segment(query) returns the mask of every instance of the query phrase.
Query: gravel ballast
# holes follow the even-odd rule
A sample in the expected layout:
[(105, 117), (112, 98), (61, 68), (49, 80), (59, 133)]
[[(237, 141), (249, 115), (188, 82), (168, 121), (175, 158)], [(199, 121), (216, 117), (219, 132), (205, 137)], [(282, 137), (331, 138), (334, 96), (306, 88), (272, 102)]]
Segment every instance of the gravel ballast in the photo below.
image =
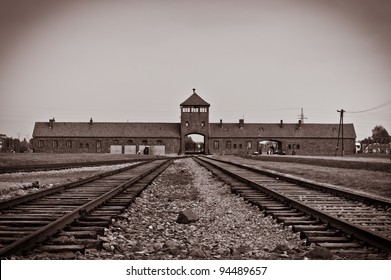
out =
[[(242, 198), (231, 193), (228, 185), (219, 181), (208, 171), (191, 159), (178, 159), (154, 181), (117, 220), (113, 220), (113, 226), (107, 229), (101, 238), (104, 242), (102, 251), (88, 250), (85, 255), (78, 255), (82, 259), (304, 259), (310, 248), (304, 245), (302, 240), (288, 228), (276, 223), (269, 217), (265, 218), (258, 208), (247, 203)], [(177, 219), (180, 212), (189, 209), (198, 216), (196, 220), (190, 223), (177, 223)]]

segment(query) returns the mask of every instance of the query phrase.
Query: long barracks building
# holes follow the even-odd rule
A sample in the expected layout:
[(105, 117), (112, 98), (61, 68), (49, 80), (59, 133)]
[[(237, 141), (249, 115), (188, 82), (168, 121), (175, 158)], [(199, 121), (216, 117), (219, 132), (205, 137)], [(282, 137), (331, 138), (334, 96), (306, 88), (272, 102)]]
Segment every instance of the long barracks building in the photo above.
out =
[[(55, 122), (54, 118), (46, 122), (36, 122), (33, 133), (33, 146), (35, 152), (72, 153), (115, 153), (132, 154), (141, 153), (155, 155), (163, 155), (192, 153), (197, 152), (207, 154), (251, 154), (255, 152), (262, 153), (279, 153), (305, 155), (334, 155), (337, 145), (340, 153), (343, 143), (345, 155), (355, 153), (355, 142), (356, 136), (353, 124), (344, 124), (343, 129), (337, 124), (312, 124), (299, 122), (295, 123), (246, 123), (241, 119), (236, 123), (225, 123), (221, 120), (217, 123), (209, 123), (209, 116), (210, 105), (199, 96), (193, 88), (193, 94), (180, 105), (181, 113), (181, 123), (173, 123), (93, 122), (92, 118), (89, 122)], [(196, 134), (203, 136), (203, 143), (189, 143), (189, 135)]]

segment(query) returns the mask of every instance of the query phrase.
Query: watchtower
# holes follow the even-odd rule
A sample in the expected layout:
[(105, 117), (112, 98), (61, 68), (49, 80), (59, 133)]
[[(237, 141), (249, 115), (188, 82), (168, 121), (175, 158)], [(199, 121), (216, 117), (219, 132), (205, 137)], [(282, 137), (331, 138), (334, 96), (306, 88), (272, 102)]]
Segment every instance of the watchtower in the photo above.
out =
[(193, 94), (186, 100), (180, 104), (181, 112), (181, 154), (185, 154), (185, 139), (187, 135), (194, 134), (198, 134), (204, 136), (204, 145), (203, 154), (209, 154), (209, 110), (210, 104), (205, 101), (199, 96), (197, 94), (193, 88)]

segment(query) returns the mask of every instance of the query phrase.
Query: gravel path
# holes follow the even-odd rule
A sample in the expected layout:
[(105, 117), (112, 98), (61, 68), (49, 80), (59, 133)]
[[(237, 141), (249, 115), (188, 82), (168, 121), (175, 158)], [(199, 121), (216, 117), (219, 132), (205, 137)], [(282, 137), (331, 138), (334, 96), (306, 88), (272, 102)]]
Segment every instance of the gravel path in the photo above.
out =
[[(209, 172), (190, 159), (181, 159), (176, 161), (154, 181), (118, 220), (113, 221), (113, 225), (105, 232), (103, 251), (90, 250), (83, 256), (78, 257), (82, 259), (303, 259), (311, 248), (304, 246), (302, 240), (288, 228), (284, 228), (269, 218), (264, 218), (259, 209), (247, 203), (241, 198), (231, 193), (228, 186), (214, 178)], [(186, 209), (190, 209), (200, 216), (197, 222), (189, 224), (180, 224), (176, 222), (179, 212)]]

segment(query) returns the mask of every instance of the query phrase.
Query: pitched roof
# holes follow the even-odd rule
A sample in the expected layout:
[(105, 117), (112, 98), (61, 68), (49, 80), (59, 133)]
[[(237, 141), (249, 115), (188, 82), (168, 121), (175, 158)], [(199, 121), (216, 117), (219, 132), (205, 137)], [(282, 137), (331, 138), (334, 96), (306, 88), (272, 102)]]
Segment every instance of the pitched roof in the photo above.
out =
[(194, 88), (193, 91), (194, 91), (192, 95), (182, 103), (181, 102), (180, 106), (210, 106), (210, 104), (205, 101), (199, 96), (196, 94)]
[[(294, 123), (284, 123), (282, 128), (279, 123), (244, 123), (242, 128), (239, 127), (239, 123), (223, 123), (221, 126), (220, 123), (210, 123), (210, 138), (237, 137), (257, 137), (266, 139), (279, 138), (338, 138), (338, 124), (315, 124), (307, 123), (299, 125)], [(344, 138), (356, 138), (356, 135), (353, 124), (344, 124)]]
[(120, 123), (106, 122), (94, 122), (91, 124), (88, 122), (56, 122), (53, 124), (53, 128), (50, 128), (48, 122), (36, 122), (33, 133), (33, 137), (132, 137), (137, 138), (141, 137), (176, 138), (180, 137), (180, 123), (137, 123), (125, 122)]

